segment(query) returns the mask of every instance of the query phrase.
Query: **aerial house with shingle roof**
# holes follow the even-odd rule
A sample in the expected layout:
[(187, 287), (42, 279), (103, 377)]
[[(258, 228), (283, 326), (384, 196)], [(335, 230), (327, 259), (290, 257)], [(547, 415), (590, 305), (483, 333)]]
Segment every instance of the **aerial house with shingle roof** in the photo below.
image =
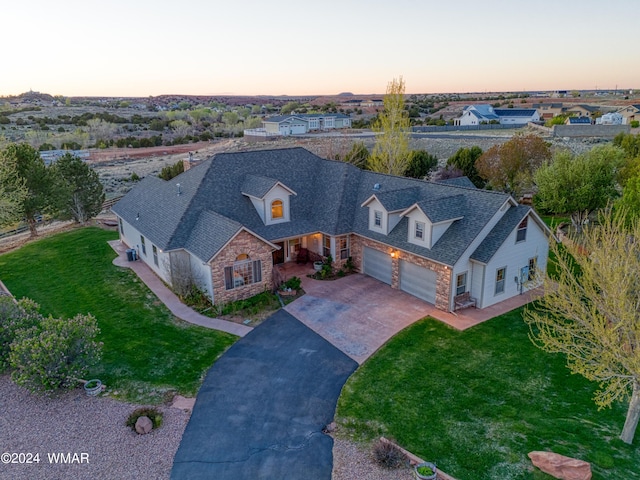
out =
[(172, 284), (177, 270), (185, 270), (216, 304), (249, 297), (272, 287), (274, 265), (295, 260), (299, 251), (304, 248), (317, 258), (331, 256), (339, 267), (351, 257), (358, 271), (418, 297), (444, 311), (454, 311), (457, 298), (463, 295), (474, 298), (477, 308), (484, 308), (516, 295), (536, 284), (536, 272), (545, 272), (550, 231), (530, 207), (521, 206), (508, 194), (477, 189), (468, 181), (431, 182), (364, 171), (347, 163), (323, 159), (301, 148), (217, 154), (168, 182), (155, 177), (146, 177), (112, 208), (119, 220), (120, 238), (168, 284)]

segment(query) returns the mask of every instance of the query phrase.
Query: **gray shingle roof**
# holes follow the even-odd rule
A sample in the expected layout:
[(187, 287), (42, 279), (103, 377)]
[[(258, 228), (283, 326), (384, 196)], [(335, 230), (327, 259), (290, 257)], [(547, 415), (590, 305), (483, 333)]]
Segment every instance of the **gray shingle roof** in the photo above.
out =
[(278, 182), (278, 180), (272, 178), (250, 174), (245, 176), (245, 180), (240, 191), (244, 194), (247, 194), (254, 197), (262, 199)]
[(473, 253), (470, 258), (485, 264), (489, 262), (506, 239), (522, 220), (529, 212), (531, 208), (527, 206), (519, 205), (516, 207), (510, 208), (498, 222), (487, 236)]
[(403, 210), (409, 207), (418, 200), (420, 191), (418, 187), (412, 187), (385, 192), (374, 193), (376, 197), (388, 212), (394, 212), (399, 210)]
[(453, 196), (444, 197), (417, 202), (417, 205), (433, 224), (462, 217), (468, 210), (466, 206), (466, 200), (462, 194), (452, 195)]
[(461, 187), (472, 188), (474, 189), (477, 188), (470, 179), (466, 176), (460, 176), (462, 177), (449, 178), (451, 179), (438, 180), (437, 183)]
[[(153, 176), (148, 176), (141, 181), (124, 197), (113, 206), (112, 211), (132, 225), (145, 236), (152, 240), (157, 247), (163, 250), (169, 249), (176, 229), (187, 212), (192, 201), (198, 190), (207, 170), (206, 165), (198, 165), (168, 182)], [(178, 195), (177, 183), (180, 183), (180, 194)]]
[[(166, 250), (186, 248), (205, 262), (237, 232), (240, 224), (269, 242), (319, 232), (333, 235), (355, 233), (448, 265), (453, 265), (508, 198), (506, 194), (387, 175), (361, 170), (347, 163), (322, 159), (302, 148), (218, 154), (168, 182), (152, 177), (143, 180), (114, 207), (114, 212), (131, 224), (160, 248)], [(406, 217), (387, 236), (370, 231), (368, 227), (368, 208), (360, 207), (373, 193), (385, 199), (390, 208), (420, 202), (435, 220), (464, 217), (454, 222), (430, 250), (408, 243)], [(298, 194), (290, 197), (290, 221), (266, 226), (248, 197), (242, 193), (244, 188), (258, 194), (268, 185), (261, 178), (278, 181)], [(181, 183), (182, 193), (177, 196), (176, 183)], [(372, 187), (380, 183), (380, 190), (373, 192)]]
[(228, 242), (242, 229), (242, 225), (238, 222), (211, 211), (203, 211), (190, 233), (189, 237), (184, 246), (187, 250), (195, 255), (204, 261), (208, 261)]

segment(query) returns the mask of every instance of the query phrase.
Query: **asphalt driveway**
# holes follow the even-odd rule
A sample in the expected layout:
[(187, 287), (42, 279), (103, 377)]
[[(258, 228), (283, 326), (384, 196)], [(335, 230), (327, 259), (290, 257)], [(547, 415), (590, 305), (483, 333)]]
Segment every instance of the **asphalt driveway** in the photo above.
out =
[(246, 479), (331, 479), (333, 440), (321, 431), (333, 418), (337, 399), (344, 383), (358, 365), (354, 361), (285, 311), (280, 310), (232, 346), (210, 369), (198, 394), (192, 415), (174, 459), (171, 479), (191, 479), (241, 480)]
[(438, 313), (434, 306), (411, 295), (391, 287), (371, 277), (359, 273), (332, 281), (319, 281), (306, 277), (302, 278), (303, 286), (306, 294), (285, 307), (288, 312), (361, 364), (398, 332), (420, 319)]

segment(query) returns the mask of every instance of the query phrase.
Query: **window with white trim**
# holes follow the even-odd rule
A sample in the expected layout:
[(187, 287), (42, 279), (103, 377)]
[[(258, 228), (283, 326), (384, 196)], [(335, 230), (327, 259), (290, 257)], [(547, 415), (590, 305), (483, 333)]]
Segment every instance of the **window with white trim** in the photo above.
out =
[(324, 257), (328, 257), (331, 253), (331, 247), (330, 236), (324, 235), (323, 238), (323, 255)]
[(374, 211), (374, 226), (377, 227), (382, 227), (382, 213), (383, 212), (375, 210), (377, 211)]
[(284, 218), (284, 212), (283, 201), (278, 199), (275, 199), (271, 204), (271, 219), (274, 220), (280, 219)]
[(535, 280), (536, 275), (537, 271), (537, 257), (534, 257), (529, 259), (528, 264), (528, 281), (532, 281)]
[(141, 242), (141, 246), (142, 252), (146, 257), (146, 252), (145, 237), (141, 235), (140, 238)]
[(236, 259), (233, 266), (224, 267), (225, 285), (226, 291), (247, 285), (262, 282), (261, 261), (259, 260), (251, 260), (247, 254), (241, 254)]
[(496, 270), (495, 293), (494, 291), (495, 295), (499, 294), (504, 293), (505, 286), (506, 272), (506, 267), (503, 267)]
[(516, 237), (516, 243), (527, 240), (526, 239), (527, 228), (528, 222), (528, 216), (522, 220), (518, 226)]
[(336, 243), (337, 253), (340, 259), (346, 259), (350, 256), (349, 245), (349, 239), (348, 235), (344, 235), (346, 236), (341, 236), (336, 238)]
[(424, 235), (425, 223), (416, 221), (415, 224), (415, 239), (423, 240), (424, 239)]
[(158, 257), (158, 251), (156, 246), (154, 245), (152, 245), (152, 250), (153, 254), (154, 264), (157, 266), (159, 266)]
[(456, 296), (461, 295), (465, 293), (467, 289), (467, 272), (463, 272), (465, 273), (458, 274), (456, 278)]
[(119, 218), (118, 221), (119, 221), (120, 233), (123, 234), (124, 234), (123, 222), (121, 218)]

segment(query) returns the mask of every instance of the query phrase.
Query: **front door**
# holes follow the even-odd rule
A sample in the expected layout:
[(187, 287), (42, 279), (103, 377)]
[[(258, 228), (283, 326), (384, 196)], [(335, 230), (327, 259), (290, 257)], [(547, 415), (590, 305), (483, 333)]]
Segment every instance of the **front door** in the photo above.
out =
[(280, 247), (280, 249), (272, 252), (272, 256), (273, 262), (274, 265), (281, 264), (283, 264), (285, 260), (285, 243), (283, 242), (277, 242), (274, 244)]

